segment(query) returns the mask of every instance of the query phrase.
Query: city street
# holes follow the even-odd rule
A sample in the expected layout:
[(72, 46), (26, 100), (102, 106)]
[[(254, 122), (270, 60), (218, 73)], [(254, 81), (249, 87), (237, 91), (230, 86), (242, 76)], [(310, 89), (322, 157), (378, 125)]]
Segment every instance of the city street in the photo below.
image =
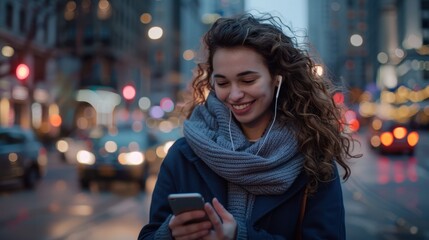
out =
[[(116, 182), (111, 185), (99, 184), (92, 184), (89, 191), (83, 191), (78, 187), (75, 166), (62, 162), (56, 153), (50, 153), (48, 172), (35, 190), (27, 190), (14, 182), (0, 184), (0, 239), (15, 239), (71, 240), (84, 239), (126, 240), (136, 239), (140, 229), (147, 222), (153, 178), (148, 183), (148, 193), (140, 192), (137, 185)], [(352, 161), (352, 176), (343, 186), (345, 202), (348, 239), (382, 240), (380, 239), (429, 239), (429, 193), (426, 189), (429, 182), (429, 164), (427, 157), (429, 150), (429, 132), (421, 132), (421, 140), (414, 156), (400, 155), (382, 156), (370, 150), (363, 134), (357, 136), (362, 142), (361, 147), (355, 150), (364, 154), (363, 158)]]
[[(259, 190), (265, 178), (270, 185), (279, 178), (286, 179), (299, 171), (298, 163), (282, 161), (291, 155), (289, 134), (275, 130), (284, 124), (297, 130), (298, 145), (302, 153), (313, 158), (304, 163), (309, 177), (324, 178), (329, 161), (316, 159), (330, 152), (330, 156), (363, 154), (361, 158), (349, 160), (351, 174), (334, 199), (320, 191), (319, 195), (335, 201), (343, 195), (347, 240), (429, 240), (429, 0), (388, 0), (383, 1), (343, 0), (273, 0), (269, 1), (241, 0), (202, 1), (194, 0), (163, 1), (63, 0), (0, 0), (0, 240), (135, 240), (143, 226), (148, 223), (151, 198), (161, 163), (178, 136), (194, 137), (196, 144), (189, 144), (193, 151), (205, 154), (219, 175), (226, 174)], [(319, 214), (310, 206), (314, 202), (323, 207), (322, 201), (312, 201), (306, 208), (307, 219), (319, 218), (329, 224), (335, 211), (325, 211), (328, 215)], [(294, 219), (288, 209), (273, 204), (277, 212), (262, 215), (271, 221)], [(295, 229), (294, 225), (278, 221), (279, 225), (262, 223), (259, 230), (273, 233)], [(353, 133), (358, 142), (350, 154), (346, 143), (335, 130)], [(240, 215), (242, 210), (234, 201), (244, 195), (233, 187), (227, 204)], [(249, 164), (258, 145), (256, 155), (266, 154), (280, 161)], [(249, 161), (231, 165), (219, 160), (251, 155)], [(246, 220), (256, 215), (257, 210), (244, 203)], [(189, 177), (188, 171), (175, 165), (174, 171)], [(183, 129), (185, 117), (193, 117), (188, 129)], [(247, 186), (225, 177), (231, 185)], [(186, 152), (178, 152), (178, 158), (190, 158)], [(188, 187), (210, 181), (179, 184)], [(224, 148), (231, 146), (233, 151), (228, 157)], [(244, 142), (245, 137), (251, 142), (260, 141), (253, 146)], [(251, 169), (238, 174), (234, 169)], [(208, 141), (216, 141), (220, 147), (214, 146)], [(267, 196), (269, 202), (279, 196)], [(115, 181), (94, 182), (100, 179)]]
[(380, 155), (370, 150), (364, 134), (358, 136), (362, 143), (361, 149), (356, 149), (365, 155), (361, 158), (353, 161), (351, 178), (343, 186), (345, 202), (348, 239), (384, 239), (388, 240), (401, 239), (429, 239), (429, 194), (427, 187), (429, 180), (429, 163), (428, 159), (429, 149), (429, 133), (421, 131), (420, 135), (421, 139), (414, 156), (402, 155)]
[(89, 191), (83, 191), (79, 188), (75, 166), (63, 163), (59, 158), (59, 154), (51, 154), (49, 166), (47, 174), (35, 190), (26, 190), (17, 183), (13, 182), (0, 185), (0, 202), (1, 206), (0, 223), (0, 239), (42, 239), (46, 240), (63, 239), (135, 239), (143, 223), (147, 222), (147, 210), (149, 206), (149, 201), (145, 192), (140, 192), (138, 186), (132, 184), (116, 182), (109, 186), (104, 184), (92, 184)]

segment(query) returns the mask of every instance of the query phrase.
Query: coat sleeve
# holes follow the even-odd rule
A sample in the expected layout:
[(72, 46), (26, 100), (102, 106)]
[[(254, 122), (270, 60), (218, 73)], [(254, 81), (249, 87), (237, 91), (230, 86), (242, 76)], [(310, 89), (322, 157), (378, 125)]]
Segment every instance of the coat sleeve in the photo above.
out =
[(336, 167), (334, 170), (335, 174), (335, 178), (328, 182), (320, 183), (316, 193), (308, 196), (305, 213), (302, 225), (302, 239), (329, 239), (334, 240), (341, 239), (345, 239), (345, 215), (341, 185), (341, 180)]
[(177, 144), (171, 147), (169, 152), (165, 158), (161, 166), (156, 185), (152, 194), (150, 210), (149, 217), (149, 223), (143, 227), (139, 234), (138, 238), (139, 240), (148, 239), (171, 239), (171, 234), (168, 225), (172, 213), (168, 201), (168, 195), (171, 193), (177, 192), (177, 188), (173, 179), (173, 174), (171, 170), (174, 162), (183, 157), (178, 150)]

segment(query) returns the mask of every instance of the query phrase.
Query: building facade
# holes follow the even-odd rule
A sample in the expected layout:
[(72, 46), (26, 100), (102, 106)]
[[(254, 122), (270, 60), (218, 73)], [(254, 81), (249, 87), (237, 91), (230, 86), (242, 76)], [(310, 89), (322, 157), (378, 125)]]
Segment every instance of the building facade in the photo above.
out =
[(427, 108), (429, 99), (429, 44), (429, 0), (382, 0), (378, 1), (360, 0), (314, 0), (309, 2), (309, 35), (310, 41), (330, 72), (334, 80), (347, 89), (349, 103), (356, 104), (367, 102), (372, 104), (365, 107), (364, 115), (381, 115), (385, 117), (403, 121), (414, 120), (424, 115), (429, 120), (429, 109)]
[[(53, 136), (58, 134), (58, 128), (61, 121), (58, 107), (55, 102), (58, 93), (50, 89), (55, 83), (55, 74), (56, 64), (53, 58), (55, 54), (56, 34), (56, 8), (55, 1), (45, 0), (23, 1), (2, 0), (0, 6), (0, 126), (20, 125), (26, 128), (35, 128), (40, 134)], [(16, 70), (19, 64), (26, 66), (24, 77), (17, 76)]]
[[(175, 102), (179, 101), (190, 81), (202, 35), (218, 17), (233, 15), (244, 11), (244, 0), (229, 0), (216, 1), (202, 0), (166, 0), (162, 1), (150, 0), (139, 1), (125, 0), (25, 0), (19, 1), (5, 0), (0, 2), (0, 46), (14, 51), (13, 55), (1, 54), (0, 69), (1, 125), (17, 124), (47, 131), (62, 129), (65, 133), (78, 129), (87, 129), (100, 125), (109, 127), (113, 125), (125, 115), (130, 114), (134, 111), (142, 111), (141, 99), (149, 99), (151, 106), (160, 105), (161, 100), (167, 97)], [(24, 62), (29, 66), (30, 74), (25, 80), (18, 80), (13, 70), (18, 62)], [(122, 90), (130, 86), (133, 92), (131, 97), (125, 95)], [(56, 122), (52, 122), (53, 115), (61, 117)]]

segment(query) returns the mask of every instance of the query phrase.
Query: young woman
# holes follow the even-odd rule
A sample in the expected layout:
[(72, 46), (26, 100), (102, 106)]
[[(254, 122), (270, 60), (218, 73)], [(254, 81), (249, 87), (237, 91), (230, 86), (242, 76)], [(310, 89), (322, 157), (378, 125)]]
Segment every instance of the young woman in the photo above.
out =
[[(250, 14), (231, 18), (219, 18), (203, 38), (206, 57), (198, 66), (197, 73), (192, 83), (194, 94), (192, 112), (184, 124), (184, 138), (177, 140), (164, 160), (152, 197), (149, 222), (140, 232), (139, 239), (336, 239), (345, 239), (344, 207), (337, 163), (344, 171), (344, 181), (351, 174), (346, 159), (352, 157), (351, 148), (352, 139), (342, 133), (341, 109), (333, 103), (329, 81), (315, 74), (315, 64), (305, 51), (298, 48), (294, 38), (286, 35), (278, 18), (267, 15), (256, 17)], [(198, 192), (208, 201), (203, 210), (190, 211), (174, 216), (167, 200), (168, 194)], [(201, 219), (206, 214), (209, 220), (189, 224), (190, 220)]]

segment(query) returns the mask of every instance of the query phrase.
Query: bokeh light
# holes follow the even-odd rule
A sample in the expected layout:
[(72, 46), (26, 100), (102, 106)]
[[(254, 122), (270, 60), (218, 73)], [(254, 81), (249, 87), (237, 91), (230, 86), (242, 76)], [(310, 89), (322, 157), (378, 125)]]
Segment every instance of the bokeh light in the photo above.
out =
[(163, 35), (163, 29), (160, 27), (156, 26), (149, 28), (148, 34), (149, 38), (155, 40), (160, 39)]
[(152, 107), (151, 107), (149, 111), (149, 115), (153, 118), (154, 118), (158, 119), (163, 117), (164, 116), (164, 112), (160, 106), (154, 106)]
[(164, 98), (162, 98), (160, 102), (160, 107), (161, 107), (163, 111), (168, 112), (172, 112), (174, 109), (174, 103), (170, 98), (166, 97)]
[(141, 109), (145, 111), (149, 109), (151, 106), (151, 100), (147, 97), (142, 97), (141, 99), (140, 97), (138, 104)]

